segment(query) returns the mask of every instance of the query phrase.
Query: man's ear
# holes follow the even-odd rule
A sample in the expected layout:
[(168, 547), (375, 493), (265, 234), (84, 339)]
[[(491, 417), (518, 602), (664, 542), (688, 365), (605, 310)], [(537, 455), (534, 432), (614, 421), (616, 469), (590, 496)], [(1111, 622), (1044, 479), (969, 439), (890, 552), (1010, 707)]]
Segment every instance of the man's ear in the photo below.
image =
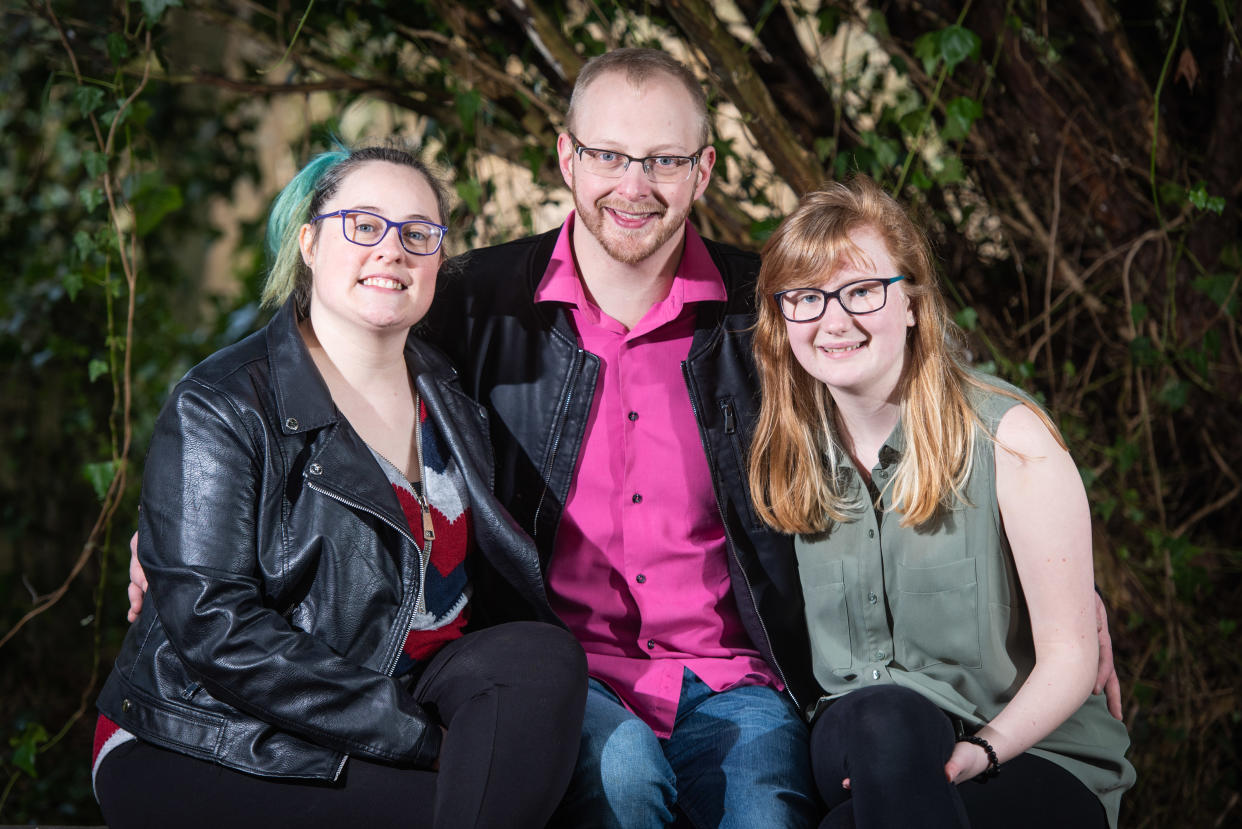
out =
[(573, 171), (572, 162), (574, 154), (573, 141), (565, 131), (558, 135), (557, 142), (558, 163), (566, 186), (573, 190)]
[(717, 156), (714, 146), (709, 145), (703, 150), (695, 169), (696, 183), (694, 199), (698, 199), (702, 197), (708, 186)]

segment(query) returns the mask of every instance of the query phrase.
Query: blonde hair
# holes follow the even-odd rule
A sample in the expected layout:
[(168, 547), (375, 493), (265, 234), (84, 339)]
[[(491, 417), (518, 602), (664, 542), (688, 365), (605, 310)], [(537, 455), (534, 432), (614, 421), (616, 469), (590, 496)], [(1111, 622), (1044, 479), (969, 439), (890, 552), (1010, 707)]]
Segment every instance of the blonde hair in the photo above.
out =
[[(968, 400), (967, 386), (989, 389), (1028, 402), (1002, 387), (988, 383), (968, 370), (963, 354), (963, 338), (940, 291), (927, 239), (900, 205), (863, 174), (806, 194), (765, 244), (756, 290), (758, 315), (753, 344), (763, 399), (748, 462), (749, 481), (758, 516), (773, 528), (790, 533), (813, 533), (825, 531), (833, 521), (849, 521), (868, 503), (864, 491), (852, 492), (834, 474), (846, 455), (836, 431), (833, 400), (824, 384), (807, 373), (792, 355), (784, 319), (772, 294), (783, 289), (818, 285), (842, 265), (872, 267), (861, 250), (850, 239), (851, 234), (870, 228), (882, 238), (903, 282), (916, 325), (907, 334), (908, 361), (900, 383), (900, 414), (906, 447), (889, 484), (893, 507), (902, 513), (902, 526), (923, 525), (943, 509), (965, 501), (964, 489), (977, 455), (975, 433), (983, 426)], [(1054, 435), (1060, 436), (1045, 412), (1037, 411)]]

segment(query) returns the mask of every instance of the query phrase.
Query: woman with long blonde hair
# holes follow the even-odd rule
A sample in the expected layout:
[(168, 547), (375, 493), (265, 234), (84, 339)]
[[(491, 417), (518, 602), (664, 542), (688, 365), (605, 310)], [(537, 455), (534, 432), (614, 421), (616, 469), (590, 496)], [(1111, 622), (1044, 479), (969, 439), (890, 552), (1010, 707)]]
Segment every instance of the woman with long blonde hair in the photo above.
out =
[(768, 525), (795, 535), (816, 678), (823, 690), (812, 725), (812, 768), (829, 812), (820, 827), (1115, 826), (1121, 794), (1134, 780), (1125, 728), (1091, 692), (1097, 662), (1089, 506), (1081, 480), (1052, 420), (1031, 398), (1009, 385), (968, 368), (936, 277), (927, 240), (900, 205), (864, 176), (807, 194), (766, 244), (757, 289), (759, 315), (753, 344), (764, 396), (748, 466), (757, 512)]

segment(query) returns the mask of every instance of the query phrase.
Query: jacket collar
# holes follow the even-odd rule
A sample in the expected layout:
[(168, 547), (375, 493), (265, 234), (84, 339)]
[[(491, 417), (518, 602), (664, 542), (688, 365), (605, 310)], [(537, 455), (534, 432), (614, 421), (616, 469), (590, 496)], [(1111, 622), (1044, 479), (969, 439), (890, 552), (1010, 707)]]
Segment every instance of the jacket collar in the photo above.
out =
[[(340, 415), (298, 329), (298, 318), (292, 298), (279, 309), (265, 330), (270, 372), (282, 434), (291, 435), (335, 424), (340, 420)], [(424, 373), (429, 373), (441, 378), (451, 378), (455, 373), (444, 356), (411, 335), (407, 340), (404, 353), (408, 369), (415, 378)]]
[[(377, 515), (416, 544), (410, 533), (409, 524), (387, 478), (371, 459), (370, 449), (339, 412), (298, 330), (298, 318), (290, 300), (277, 313), (265, 329), (271, 380), (281, 432), (286, 436), (304, 434), (330, 427), (315, 439), (313, 453), (301, 474), (318, 487)], [(432, 348), (413, 337), (408, 337), (404, 353), (407, 368), (420, 385), (448, 379), (454, 374), (446, 359)]]
[(270, 371), (280, 425), (283, 434), (290, 435), (338, 423), (339, 414), (300, 334), (294, 302), (291, 297), (280, 309), (265, 329)]

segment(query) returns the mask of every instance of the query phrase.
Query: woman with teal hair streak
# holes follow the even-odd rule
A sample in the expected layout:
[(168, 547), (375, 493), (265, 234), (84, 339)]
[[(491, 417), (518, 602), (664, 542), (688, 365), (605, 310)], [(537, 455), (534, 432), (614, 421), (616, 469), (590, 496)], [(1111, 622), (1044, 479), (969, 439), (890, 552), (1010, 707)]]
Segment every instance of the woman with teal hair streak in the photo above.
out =
[[(278, 196), (267, 227), (272, 263), (262, 300), (278, 310), (266, 328), (208, 358), (182, 378), (159, 416), (146, 462), (137, 550), (149, 591), (100, 696), (93, 772), (96, 791), (109, 826), (266, 826), (543, 827), (568, 783), (574, 765), (586, 689), (584, 654), (547, 607), (534, 546), (491, 494), (492, 461), (482, 413), (457, 387), (454, 372), (438, 352), (408, 334), (432, 301), (448, 213), (444, 189), (410, 151), (386, 146), (324, 153), (308, 164)], [(487, 607), (496, 590), (526, 599), (526, 620), (497, 620)]]

